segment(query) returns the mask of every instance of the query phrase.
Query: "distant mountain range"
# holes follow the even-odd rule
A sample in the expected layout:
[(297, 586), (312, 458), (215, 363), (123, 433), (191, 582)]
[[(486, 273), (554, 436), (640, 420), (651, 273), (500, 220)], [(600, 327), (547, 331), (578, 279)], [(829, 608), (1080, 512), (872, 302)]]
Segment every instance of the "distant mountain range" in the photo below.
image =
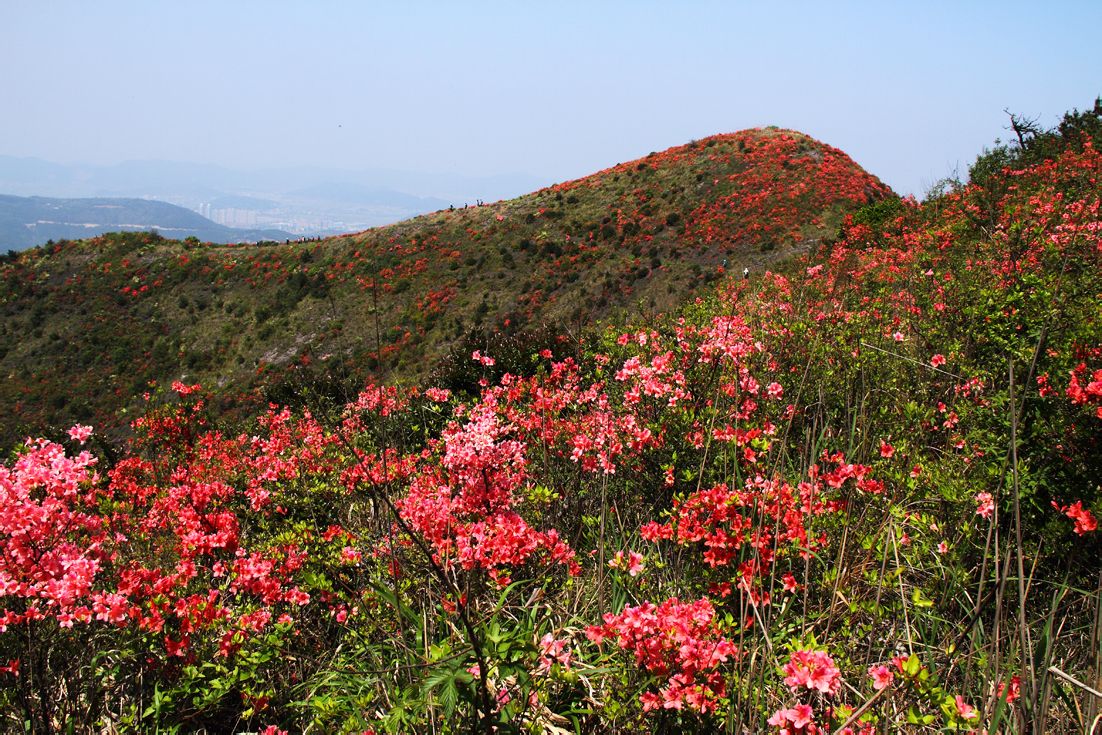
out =
[(110, 232), (154, 230), (167, 237), (178, 239), (193, 237), (205, 242), (222, 243), (255, 242), (269, 240), (283, 241), (296, 237), (288, 232), (272, 229), (240, 229), (220, 225), (186, 208), (154, 200), (118, 198), (67, 198), (23, 197), (0, 195), (0, 249), (21, 250), (54, 240), (87, 238)]
[(112, 165), (61, 164), (34, 158), (0, 156), (0, 193), (19, 196), (72, 197), (115, 197), (155, 199), (191, 209), (224, 226), (281, 230), (300, 236), (341, 234), (397, 222), (417, 215), (478, 201), (490, 202), (517, 195), (551, 183), (532, 176), (512, 175), (481, 177), (382, 170), (350, 170), (303, 166), (253, 170), (235, 170), (212, 165), (158, 161), (130, 161)]

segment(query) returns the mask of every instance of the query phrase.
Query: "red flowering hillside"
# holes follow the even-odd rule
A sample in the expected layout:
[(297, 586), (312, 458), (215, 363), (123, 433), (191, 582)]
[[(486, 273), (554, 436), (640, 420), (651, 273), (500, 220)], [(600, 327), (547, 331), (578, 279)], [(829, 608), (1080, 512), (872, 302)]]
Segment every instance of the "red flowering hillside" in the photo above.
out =
[(704, 139), (510, 201), (445, 211), (352, 236), (316, 242), (233, 246), (172, 242), (139, 233), (50, 245), (0, 262), (0, 374), (0, 418), (5, 446), (33, 431), (77, 420), (106, 426), (127, 422), (116, 413), (151, 386), (180, 378), (199, 381), (235, 398), (260, 386), (301, 381), (300, 374), (343, 376), (350, 387), (368, 375), (424, 378), (438, 371), (442, 358), (473, 329), (553, 336), (570, 333), (612, 313), (666, 311), (716, 281), (726, 271), (759, 270), (834, 234), (843, 214), (890, 195), (888, 189), (839, 151), (792, 131), (761, 129)]
[(144, 398), (128, 439), (112, 446), (84, 423), (19, 447), (0, 467), (0, 715), (9, 730), (86, 732), (175, 731), (394, 733), (770, 733), (774, 735), (1091, 732), (1098, 717), (1102, 673), (1099, 515), (1102, 511), (1102, 105), (979, 157), (968, 182), (950, 183), (924, 201), (885, 199), (844, 218), (840, 232), (779, 269), (731, 279), (663, 316), (636, 315), (578, 332), (568, 355), (559, 341), (537, 348), (523, 372), (505, 366), (503, 339), (465, 353), (470, 389), (371, 381), (339, 402), (313, 384), (301, 385), (293, 406), (272, 403), (243, 418), (220, 411), (213, 390), (181, 380)]

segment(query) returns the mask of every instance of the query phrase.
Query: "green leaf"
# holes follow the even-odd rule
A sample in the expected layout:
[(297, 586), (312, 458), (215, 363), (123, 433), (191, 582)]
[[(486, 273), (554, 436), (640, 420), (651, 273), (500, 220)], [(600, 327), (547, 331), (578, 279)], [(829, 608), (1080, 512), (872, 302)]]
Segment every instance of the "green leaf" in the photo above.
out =
[(415, 625), (419, 625), (421, 620), (417, 612), (405, 604), (394, 595), (393, 591), (377, 583), (369, 582), (369, 585), (377, 596), (386, 602), (392, 607), (398, 610), (402, 616)]
[(457, 684), (457, 676), (458, 670), (453, 668), (439, 670), (430, 675), (424, 682), (422, 688), (426, 696), (430, 693), (434, 694), (445, 711), (446, 715), (450, 717), (457, 706), (459, 695)]

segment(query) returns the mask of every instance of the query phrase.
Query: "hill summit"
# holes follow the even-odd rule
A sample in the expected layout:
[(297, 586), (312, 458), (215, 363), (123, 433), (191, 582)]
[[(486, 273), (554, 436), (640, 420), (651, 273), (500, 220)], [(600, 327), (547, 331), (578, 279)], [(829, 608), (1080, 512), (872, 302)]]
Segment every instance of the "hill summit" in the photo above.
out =
[(304, 369), (360, 380), (366, 376), (425, 377), (438, 369), (449, 350), (474, 330), (573, 334), (594, 321), (627, 311), (653, 314), (672, 308), (730, 270), (759, 269), (833, 235), (844, 214), (893, 194), (842, 152), (794, 131), (766, 128), (709, 137), (510, 200), (445, 210), (357, 234), (317, 241), (233, 246), (176, 242), (141, 232), (53, 244), (9, 257), (0, 267), (0, 299), (4, 316), (0, 341), (4, 442), (16, 441), (51, 422), (87, 421), (103, 427), (126, 422), (120, 411), (154, 384), (180, 379), (220, 388), (235, 400)]

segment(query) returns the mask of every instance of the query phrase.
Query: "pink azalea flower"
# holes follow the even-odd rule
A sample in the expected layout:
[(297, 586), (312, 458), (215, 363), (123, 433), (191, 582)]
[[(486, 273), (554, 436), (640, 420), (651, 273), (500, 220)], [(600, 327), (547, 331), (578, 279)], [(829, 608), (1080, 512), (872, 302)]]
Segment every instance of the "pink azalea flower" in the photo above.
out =
[(627, 571), (631, 577), (635, 577), (644, 570), (643, 556), (637, 552), (631, 551), (626, 552), (622, 551), (617, 551), (613, 559), (608, 562), (609, 567), (616, 569), (622, 569)]
[(472, 360), (476, 361), (487, 367), (495, 365), (495, 360), (491, 357), (487, 355), (484, 355), (478, 350), (473, 351), (471, 356)]
[(881, 665), (877, 666), (873, 666), (868, 669), (868, 673), (872, 679), (874, 690), (879, 691), (884, 689), (891, 685), (894, 679), (894, 675), (887, 666)]
[(813, 719), (814, 712), (808, 704), (799, 704), (791, 708), (785, 708), (777, 711), (767, 721), (770, 726), (779, 727), (781, 735), (792, 735), (803, 732), (811, 733), (818, 732)]
[(980, 492), (974, 497), (978, 504), (976, 514), (986, 519), (990, 519), (994, 509), (993, 496), (987, 492)]
[(187, 385), (181, 381), (177, 380), (172, 382), (171, 387), (172, 390), (182, 396), (185, 396), (198, 391), (201, 389), (200, 384)]
[(75, 425), (68, 430), (69, 437), (75, 441), (77, 441), (83, 445), (93, 432), (92, 426), (80, 425)]
[(552, 633), (546, 633), (540, 641), (540, 657), (537, 672), (546, 674), (556, 662), (562, 665), (565, 669), (569, 669), (572, 661), (572, 653), (568, 648), (566, 639), (556, 639)]
[(445, 402), (449, 400), (451, 394), (449, 390), (435, 387), (427, 388), (424, 393), (429, 400), (436, 402)]
[(965, 702), (961, 695), (955, 695), (955, 701), (957, 712), (961, 718), (968, 720), (977, 718), (979, 714), (975, 707)]
[(797, 650), (792, 653), (789, 662), (784, 666), (785, 684), (795, 692), (802, 689), (817, 690), (826, 694), (836, 694), (841, 686), (840, 670), (835, 666), (832, 658), (824, 652), (805, 650)]

